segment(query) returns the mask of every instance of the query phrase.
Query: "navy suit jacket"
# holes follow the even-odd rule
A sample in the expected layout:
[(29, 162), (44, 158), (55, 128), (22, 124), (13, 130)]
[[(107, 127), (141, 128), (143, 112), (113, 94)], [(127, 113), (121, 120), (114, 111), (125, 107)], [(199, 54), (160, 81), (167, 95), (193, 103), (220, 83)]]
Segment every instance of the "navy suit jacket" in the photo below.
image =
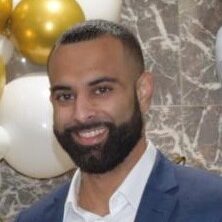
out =
[[(155, 164), (150, 177), (147, 183), (136, 215), (135, 222), (222, 222), (222, 178), (207, 172), (195, 169), (174, 164), (169, 161), (158, 151)], [(25, 210), (18, 215), (16, 222), (62, 222), (63, 216), (64, 206), (70, 183), (67, 183), (61, 187), (55, 192), (51, 194), (32, 206), (31, 208)]]

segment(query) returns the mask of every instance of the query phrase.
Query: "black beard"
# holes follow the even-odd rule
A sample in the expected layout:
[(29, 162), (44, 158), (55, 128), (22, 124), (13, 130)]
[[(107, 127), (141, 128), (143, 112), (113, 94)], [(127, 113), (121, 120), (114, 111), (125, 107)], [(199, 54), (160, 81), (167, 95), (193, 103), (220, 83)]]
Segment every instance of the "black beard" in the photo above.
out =
[[(90, 173), (99, 174), (107, 172), (113, 169), (117, 166), (124, 161), (124, 160), (134, 148), (141, 137), (142, 133), (142, 115), (139, 107), (137, 98), (136, 97), (134, 113), (131, 118), (128, 122), (125, 122), (118, 126), (110, 122), (99, 122), (88, 124), (83, 124), (65, 129), (61, 134), (59, 131), (54, 128), (54, 133), (58, 141), (71, 158), (80, 169), (85, 172)], [(109, 134), (107, 140), (103, 143), (90, 146), (81, 145), (75, 141), (71, 135), (72, 133), (76, 133), (80, 130), (87, 129), (92, 129), (99, 126), (105, 126), (109, 129)]]

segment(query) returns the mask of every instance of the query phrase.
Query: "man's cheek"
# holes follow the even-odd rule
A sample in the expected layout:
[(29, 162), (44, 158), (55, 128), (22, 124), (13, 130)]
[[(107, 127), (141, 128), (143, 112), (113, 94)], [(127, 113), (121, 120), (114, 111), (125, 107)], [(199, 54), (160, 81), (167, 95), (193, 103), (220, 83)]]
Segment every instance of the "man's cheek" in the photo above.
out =
[(58, 115), (54, 115), (54, 128), (58, 130), (59, 132), (63, 132), (65, 128), (66, 122), (66, 120), (62, 118), (60, 118), (62, 117)]

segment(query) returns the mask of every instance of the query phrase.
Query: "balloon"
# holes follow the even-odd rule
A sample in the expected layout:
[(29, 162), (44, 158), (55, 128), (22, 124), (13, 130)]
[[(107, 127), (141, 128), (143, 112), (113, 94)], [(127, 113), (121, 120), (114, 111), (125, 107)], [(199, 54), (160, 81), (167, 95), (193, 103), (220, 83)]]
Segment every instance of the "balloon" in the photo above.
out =
[(3, 58), (4, 62), (4, 63), (8, 63), (11, 58), (13, 53), (14, 47), (11, 41), (4, 36), (2, 35), (0, 35), (0, 56)]
[(2, 94), (6, 79), (6, 75), (4, 62), (2, 58), (1, 57), (0, 55), (0, 97), (1, 95)]
[(8, 63), (6, 64), (7, 82), (8, 82), (16, 78), (27, 75), (30, 75), (30, 73), (34, 73), (38, 74), (40, 72), (46, 72), (47, 70), (47, 69), (46, 65), (41, 65), (35, 64), (31, 62), (26, 58), (19, 52), (16, 50), (15, 49), (12, 57)]
[(5, 130), (5, 129), (0, 126), (0, 135), (1, 139), (0, 148), (0, 160), (4, 157), (7, 151), (7, 148), (10, 142), (10, 139), (8, 134)]
[(52, 131), (52, 108), (49, 99), (49, 83), (48, 78), (45, 73), (39, 73), (39, 77), (36, 73), (30, 73), (30, 76), (18, 78), (10, 82), (6, 85), (0, 101), (0, 157), (2, 157), (14, 168), (21, 173), (28, 176), (36, 178), (48, 178), (59, 175), (73, 168), (73, 163), (57, 142)]
[(38, 64), (46, 64), (49, 53), (56, 40), (60, 35), (63, 32), (70, 27), (79, 22), (84, 21), (84, 15), (79, 5), (73, 0), (21, 0), (18, 4), (12, 13), (11, 30), (12, 38), (15, 43), (16, 47), (23, 53), (25, 57)]
[(118, 22), (120, 18), (120, 14), (122, 2), (122, 0), (76, 0), (82, 8), (85, 14), (87, 20), (92, 19), (102, 19)]
[(13, 9), (14, 9), (21, 0), (13, 0)]
[(2, 32), (5, 27), (7, 21), (10, 15), (12, 8), (12, 0), (0, 0), (0, 32)]

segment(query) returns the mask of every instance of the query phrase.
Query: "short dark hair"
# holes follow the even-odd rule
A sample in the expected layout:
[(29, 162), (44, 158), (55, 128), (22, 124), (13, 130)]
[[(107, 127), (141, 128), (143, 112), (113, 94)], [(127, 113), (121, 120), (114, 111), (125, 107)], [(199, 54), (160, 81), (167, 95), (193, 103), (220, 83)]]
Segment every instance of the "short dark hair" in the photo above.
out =
[(89, 20), (74, 26), (70, 29), (64, 33), (62, 35), (57, 41), (55, 45), (54, 49), (61, 45), (66, 44), (79, 43), (77, 42), (92, 40), (100, 37), (107, 36), (105, 35), (110, 36), (119, 39), (123, 45), (129, 52), (132, 56), (135, 61), (135, 63), (138, 68), (138, 74), (141, 74), (144, 70), (144, 60), (142, 50), (138, 41), (136, 37), (125, 27), (119, 24), (112, 22), (104, 20), (100, 20), (96, 19), (98, 20)]

